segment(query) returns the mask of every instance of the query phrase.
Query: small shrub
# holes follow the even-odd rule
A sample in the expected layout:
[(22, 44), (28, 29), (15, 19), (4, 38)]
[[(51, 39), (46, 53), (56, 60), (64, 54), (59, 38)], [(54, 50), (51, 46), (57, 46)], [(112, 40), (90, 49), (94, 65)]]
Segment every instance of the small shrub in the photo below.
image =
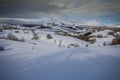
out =
[(89, 41), (89, 37), (88, 36), (80, 35), (78, 36), (75, 37), (77, 38), (85, 41)]
[(98, 38), (102, 38), (104, 37), (100, 34), (98, 34), (97, 36)]
[(68, 45), (67, 48), (70, 48), (70, 45)]
[(54, 38), (50, 35), (52, 34), (47, 34), (46, 37), (48, 39), (52, 39)]
[(37, 33), (33, 33), (33, 37), (32, 40), (38, 40), (39, 38), (38, 34)]
[(108, 32), (108, 35), (110, 35), (114, 36), (114, 32)]
[(90, 41), (89, 40), (90, 44), (94, 44), (96, 41), (96, 39), (91, 40)]
[(11, 40), (18, 41), (18, 39), (14, 34), (10, 33), (9, 33), (7, 37), (7, 39)]
[(88, 47), (88, 44), (84, 45), (87, 47)]
[(62, 45), (62, 41), (60, 39), (59, 43), (59, 47), (60, 49)]
[(68, 48), (75, 47), (73, 48), (78, 47), (80, 46), (77, 44), (70, 44), (69, 43)]
[(37, 45), (37, 43), (32, 43), (33, 45)]
[(4, 30), (0, 29), (0, 33), (1, 32)]
[(80, 47), (79, 46), (78, 44), (70, 44), (70, 46), (76, 47)]
[(90, 32), (88, 32), (84, 34), (84, 36), (88, 36), (93, 33)]
[(111, 45), (120, 45), (120, 37), (115, 37), (112, 41)]
[(15, 33), (19, 33), (19, 31), (15, 31)]
[(105, 47), (107, 45), (105, 41), (103, 44)]
[(18, 41), (25, 42), (25, 38), (23, 37)]
[(5, 49), (2, 47), (0, 47), (0, 51), (3, 51)]
[(56, 43), (56, 39), (55, 38), (54, 43)]
[(28, 34), (30, 32), (26, 32), (24, 31), (25, 34)]

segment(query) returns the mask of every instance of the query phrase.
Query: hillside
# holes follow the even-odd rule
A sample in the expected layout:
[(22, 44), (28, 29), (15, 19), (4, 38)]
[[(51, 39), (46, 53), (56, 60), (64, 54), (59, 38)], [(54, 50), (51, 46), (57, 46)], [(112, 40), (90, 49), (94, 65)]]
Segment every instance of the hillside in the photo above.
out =
[[(119, 80), (120, 78), (119, 73), (120, 75), (120, 45), (111, 45), (112, 41), (116, 36), (120, 34), (120, 32), (119, 31), (109, 30), (104, 30), (94, 29), (96, 30), (86, 28), (86, 27), (81, 29), (77, 27), (64, 27), (64, 28), (60, 26), (58, 27), (53, 26), (50, 28), (46, 27), (38, 28), (38, 26), (34, 27), (29, 27), (17, 26), (9, 26), (9, 28), (7, 24), (7, 26), (2, 26), (0, 29), (0, 45), (5, 49), (2, 51), (0, 51), (0, 80)], [(83, 37), (83, 35), (86, 39), (86, 35), (89, 39), (84, 41)], [(94, 39), (96, 40), (92, 43), (90, 41)]]
[(1, 80), (7, 80), (11, 79), (12, 80), (40, 80), (38, 79), (45, 80), (67, 80), (76, 80), (74, 79), (81, 80), (81, 79), (88, 80), (119, 80), (120, 78), (119, 73), (120, 75), (120, 56), (119, 52), (120, 46), (114, 46), (98, 47), (78, 48), (69, 49), (59, 48), (52, 44), (45, 41), (38, 41), (40, 42), (36, 45), (34, 45), (34, 49), (32, 49), (33, 44), (30, 44), (26, 42), (24, 43), (20, 43), (12, 41), (4, 40), (0, 40), (2, 46), (3, 44), (6, 48), (6, 50), (2, 52), (0, 52), (0, 77)]

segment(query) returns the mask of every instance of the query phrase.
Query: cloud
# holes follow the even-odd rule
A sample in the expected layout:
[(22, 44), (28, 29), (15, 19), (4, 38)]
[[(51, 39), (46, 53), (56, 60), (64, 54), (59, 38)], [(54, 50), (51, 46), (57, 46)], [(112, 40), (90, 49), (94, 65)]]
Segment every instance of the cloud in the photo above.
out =
[(34, 18), (34, 19), (38, 18), (38, 19), (42, 17), (47, 17), (55, 19), (63, 19), (68, 18), (68, 16), (74, 15), (79, 17), (79, 16), (94, 17), (104, 17), (108, 16), (114, 19), (118, 19), (120, 11), (120, 0), (0, 0), (0, 17), (3, 18)]
[[(120, 12), (120, 10), (119, 1), (108, 2), (104, 0), (105, 1), (97, 0), (0, 0), (0, 16), (3, 17), (7, 17), (5, 16), (11, 17), (15, 17), (19, 16), (22, 17), (22, 16), (24, 17), (30, 17), (30, 15), (35, 15), (31, 13), (43, 13), (47, 15), (52, 14), (58, 14), (62, 16), (62, 15), (77, 14), (75, 13), (80, 14), (84, 14), (92, 16), (100, 16), (110, 14), (114, 12)], [(29, 15), (27, 16), (27, 15), (29, 12)]]
[[(32, 16), (30, 15), (37, 15), (35, 14), (31, 14), (34, 13), (47, 13), (48, 14), (55, 11), (56, 10), (60, 9), (59, 8), (58, 6), (49, 4), (50, 1), (53, 1), (51, 0), (0, 0), (0, 16), (3, 17), (27, 17), (27, 18)], [(30, 13), (29, 14), (29, 15), (26, 14)]]
[(46, 22), (50, 22), (51, 20), (51, 19), (43, 17), (39, 19), (32, 19), (18, 18), (0, 18), (0, 23), (5, 23), (10, 24), (8, 23), (13, 24), (40, 24), (42, 21), (42, 23), (48, 21)]
[[(62, 10), (63, 13), (68, 14), (83, 14), (89, 16), (103, 16), (111, 14), (117, 12), (119, 12), (120, 8), (119, 3), (115, 2), (111, 3), (106, 2), (102, 1), (104, 2), (98, 1), (94, 1), (92, 2), (86, 3), (79, 5), (74, 4), (70, 4), (71, 5), (73, 6), (70, 6), (70, 8), (68, 7)], [(69, 4), (68, 5), (69, 6)]]

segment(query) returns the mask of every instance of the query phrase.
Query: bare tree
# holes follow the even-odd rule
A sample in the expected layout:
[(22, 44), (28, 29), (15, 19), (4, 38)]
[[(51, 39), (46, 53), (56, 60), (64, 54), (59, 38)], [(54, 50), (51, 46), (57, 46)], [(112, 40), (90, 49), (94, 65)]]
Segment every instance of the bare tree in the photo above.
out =
[(25, 38), (23, 37), (18, 41), (25, 42)]
[(11, 40), (18, 41), (18, 39), (14, 34), (10, 33), (9, 33), (7, 37), (10, 41)]
[(33, 31), (33, 36), (32, 40), (38, 40), (39, 38), (38, 34), (34, 32)]
[(59, 47), (60, 49), (62, 45), (62, 41), (60, 39), (59, 43)]

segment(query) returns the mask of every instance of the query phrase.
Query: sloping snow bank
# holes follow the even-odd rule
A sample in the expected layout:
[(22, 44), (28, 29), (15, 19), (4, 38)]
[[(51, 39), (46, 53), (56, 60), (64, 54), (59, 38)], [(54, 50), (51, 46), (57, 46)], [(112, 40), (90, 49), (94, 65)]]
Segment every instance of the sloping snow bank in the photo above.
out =
[[(0, 40), (1, 41), (0, 45), (4, 46), (6, 49), (5, 51), (1, 51), (0, 54), (0, 80), (119, 80), (120, 78), (120, 50), (120, 46), (114, 46), (96, 47), (80, 48), (64, 49), (57, 48), (56, 45), (49, 43), (45, 41), (39, 41), (39, 43), (38, 44), (36, 40), (37, 45), (34, 45), (30, 43), (25, 42), (23, 43), (4, 40)], [(34, 48), (31, 47), (35, 46), (34, 47)]]

